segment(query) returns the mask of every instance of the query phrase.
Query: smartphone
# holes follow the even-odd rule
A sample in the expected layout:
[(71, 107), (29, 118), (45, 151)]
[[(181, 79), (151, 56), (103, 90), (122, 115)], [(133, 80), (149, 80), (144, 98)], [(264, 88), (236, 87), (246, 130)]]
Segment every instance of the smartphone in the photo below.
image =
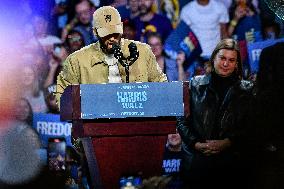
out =
[(142, 178), (139, 176), (130, 176), (126, 177), (121, 177), (119, 182), (120, 188), (121, 189), (131, 188), (128, 186), (132, 186), (134, 188), (135, 186), (135, 188), (139, 186), (141, 186), (142, 182)]
[(60, 172), (64, 172), (66, 169), (66, 143), (65, 138), (49, 138), (48, 143), (48, 166), (50, 171)]

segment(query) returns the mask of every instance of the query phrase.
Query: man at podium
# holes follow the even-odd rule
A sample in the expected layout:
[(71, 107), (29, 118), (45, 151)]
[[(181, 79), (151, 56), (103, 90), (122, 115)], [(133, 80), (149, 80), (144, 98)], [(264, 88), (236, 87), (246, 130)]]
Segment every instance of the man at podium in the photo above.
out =
[(99, 40), (95, 43), (89, 45), (73, 53), (66, 58), (63, 68), (57, 78), (56, 99), (60, 108), (60, 97), (64, 90), (68, 85), (77, 84), (113, 83), (132, 82), (166, 82), (167, 78), (158, 65), (149, 45), (139, 42), (121, 38), (123, 31), (123, 26), (119, 12), (114, 8), (110, 6), (105, 6), (96, 10), (93, 15), (93, 31)]

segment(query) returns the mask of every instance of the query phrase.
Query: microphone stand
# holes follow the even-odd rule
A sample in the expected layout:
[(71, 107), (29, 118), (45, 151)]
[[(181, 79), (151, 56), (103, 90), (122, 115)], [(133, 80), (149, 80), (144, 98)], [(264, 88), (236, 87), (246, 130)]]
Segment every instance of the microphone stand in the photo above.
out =
[(139, 52), (135, 43), (131, 42), (128, 46), (130, 54), (131, 55), (126, 58), (124, 57), (120, 47), (118, 44), (113, 44), (112, 49), (113, 49), (114, 57), (118, 59), (119, 63), (125, 68), (126, 76), (126, 83), (129, 83), (129, 69), (132, 64), (137, 60), (139, 56)]

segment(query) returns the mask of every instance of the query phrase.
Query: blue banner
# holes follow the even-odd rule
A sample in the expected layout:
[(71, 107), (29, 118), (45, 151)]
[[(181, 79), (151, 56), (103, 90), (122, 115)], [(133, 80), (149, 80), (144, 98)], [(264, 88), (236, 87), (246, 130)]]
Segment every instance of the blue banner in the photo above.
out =
[(250, 70), (251, 68), (251, 73), (257, 73), (259, 69), (259, 59), (262, 49), (267, 48), (265, 47), (271, 46), (278, 42), (283, 42), (284, 40), (284, 38), (280, 38), (282, 39), (270, 40), (272, 39), (259, 42), (249, 43), (248, 42), (247, 46), (249, 58)]
[(175, 30), (173, 30), (166, 40), (164, 46), (165, 53), (172, 59), (176, 59), (177, 55), (181, 50), (185, 53), (188, 63), (190, 64), (194, 61), (195, 61), (198, 56), (202, 53), (202, 50), (199, 42), (197, 38), (191, 29), (185, 22), (181, 20), (179, 24), (177, 26)]
[(151, 82), (144, 83), (121, 83), (99, 84), (95, 84), (91, 85), (87, 84), (80, 85), (81, 93), (81, 119), (107, 118), (114, 118), (137, 117), (147, 117), (170, 116), (183, 116), (184, 112), (183, 105), (183, 87), (182, 82), (159, 83)]
[(71, 132), (72, 124), (67, 122), (61, 122), (60, 119), (60, 115), (54, 114), (34, 113), (33, 118), (33, 126), (39, 134), (44, 148), (48, 147), (48, 139), (51, 138), (65, 138), (67, 146), (72, 146), (71, 139)]

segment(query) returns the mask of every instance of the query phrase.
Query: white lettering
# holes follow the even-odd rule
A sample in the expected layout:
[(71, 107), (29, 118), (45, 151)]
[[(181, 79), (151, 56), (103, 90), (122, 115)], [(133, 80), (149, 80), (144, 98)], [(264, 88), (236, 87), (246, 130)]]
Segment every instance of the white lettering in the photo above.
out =
[(258, 61), (261, 53), (262, 49), (255, 49), (253, 50), (252, 51), (252, 58), (253, 62)]
[(38, 133), (45, 135), (62, 136), (62, 135), (66, 136), (70, 136), (71, 134), (71, 127), (72, 127), (70, 123), (66, 123), (50, 122), (44, 122), (39, 121), (37, 124), (36, 131), (37, 129)]

